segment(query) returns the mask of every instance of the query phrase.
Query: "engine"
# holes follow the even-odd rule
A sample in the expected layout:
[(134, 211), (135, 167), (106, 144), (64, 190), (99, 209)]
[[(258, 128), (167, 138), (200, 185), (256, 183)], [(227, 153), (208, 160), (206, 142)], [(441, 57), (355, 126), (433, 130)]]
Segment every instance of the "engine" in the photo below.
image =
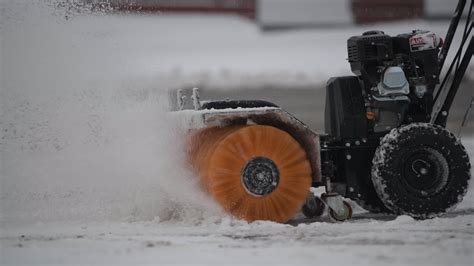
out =
[(401, 34), (392, 37), (381, 31), (368, 31), (359, 36), (354, 36), (348, 39), (347, 45), (348, 49), (348, 59), (353, 73), (358, 76), (362, 88), (368, 122), (369, 131), (378, 132), (386, 131), (405, 123), (420, 121), (426, 121), (430, 116), (435, 86), (439, 83), (438, 72), (438, 56), (439, 50), (442, 45), (442, 39), (431, 31), (415, 30), (410, 33)]

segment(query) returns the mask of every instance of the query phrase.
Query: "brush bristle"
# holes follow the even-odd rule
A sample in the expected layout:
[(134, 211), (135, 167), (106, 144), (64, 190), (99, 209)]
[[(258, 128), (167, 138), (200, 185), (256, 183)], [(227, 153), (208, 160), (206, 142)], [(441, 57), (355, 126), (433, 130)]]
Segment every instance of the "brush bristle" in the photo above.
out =
[[(286, 222), (299, 211), (308, 194), (311, 183), (311, 168), (305, 152), (298, 142), (287, 133), (274, 127), (259, 125), (240, 125), (220, 128), (216, 127), (200, 130), (191, 136), (188, 153), (191, 164), (200, 178), (203, 186), (224, 209), (236, 217), (247, 221), (264, 220), (279, 222)], [(264, 157), (273, 161), (277, 167), (280, 174), (279, 184), (271, 193), (264, 196), (255, 196), (246, 191), (241, 180), (242, 169), (247, 161), (257, 157)]]

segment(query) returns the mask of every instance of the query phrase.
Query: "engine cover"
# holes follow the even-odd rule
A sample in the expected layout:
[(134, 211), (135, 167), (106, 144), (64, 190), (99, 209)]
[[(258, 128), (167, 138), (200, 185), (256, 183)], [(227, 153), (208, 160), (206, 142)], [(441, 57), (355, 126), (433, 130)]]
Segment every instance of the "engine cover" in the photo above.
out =
[(377, 88), (380, 96), (388, 96), (402, 94), (409, 94), (410, 90), (409, 84), (407, 79), (402, 68), (397, 66), (392, 66), (386, 68), (382, 75), (381, 82), (378, 83)]

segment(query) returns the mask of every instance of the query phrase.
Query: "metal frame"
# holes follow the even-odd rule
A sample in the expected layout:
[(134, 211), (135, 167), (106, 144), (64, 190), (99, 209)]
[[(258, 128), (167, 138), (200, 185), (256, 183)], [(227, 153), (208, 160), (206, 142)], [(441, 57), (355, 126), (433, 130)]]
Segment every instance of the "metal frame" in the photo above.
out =
[[(430, 122), (445, 127), (450, 109), (471, 59), (474, 51), (474, 41), (472, 35), (466, 49), (462, 56), (464, 45), (468, 41), (468, 37), (471, 33), (473, 26), (471, 19), (473, 4), (473, 0), (471, 0), (469, 9), (468, 10), (467, 19), (464, 30), (460, 46), (436, 93), (433, 103), (433, 111)], [(466, 0), (459, 0), (457, 7), (452, 19), (447, 33), (445, 38), (445, 42), (439, 54), (439, 71), (438, 76), (440, 75), (453, 39), (454, 37), (466, 5)], [(448, 89), (447, 83), (454, 68), (453, 79)], [(444, 99), (440, 99), (440, 95), (446, 95)]]

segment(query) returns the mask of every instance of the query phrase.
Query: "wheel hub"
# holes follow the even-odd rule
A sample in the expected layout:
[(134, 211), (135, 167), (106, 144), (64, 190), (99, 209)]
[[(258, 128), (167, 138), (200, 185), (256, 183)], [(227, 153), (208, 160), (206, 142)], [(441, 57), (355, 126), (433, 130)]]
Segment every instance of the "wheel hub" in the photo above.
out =
[(273, 192), (278, 185), (279, 181), (279, 172), (277, 167), (273, 161), (265, 157), (255, 157), (246, 162), (246, 163), (242, 169), (241, 176), (241, 180), (246, 192), (254, 196), (264, 196)]
[(424, 196), (432, 195), (443, 189), (448, 180), (449, 172), (448, 163), (442, 154), (433, 148), (425, 147), (424, 147), (410, 151), (405, 158), (407, 158), (405, 162), (403, 171), (405, 184), (406, 184), (408, 189), (417, 194)]

